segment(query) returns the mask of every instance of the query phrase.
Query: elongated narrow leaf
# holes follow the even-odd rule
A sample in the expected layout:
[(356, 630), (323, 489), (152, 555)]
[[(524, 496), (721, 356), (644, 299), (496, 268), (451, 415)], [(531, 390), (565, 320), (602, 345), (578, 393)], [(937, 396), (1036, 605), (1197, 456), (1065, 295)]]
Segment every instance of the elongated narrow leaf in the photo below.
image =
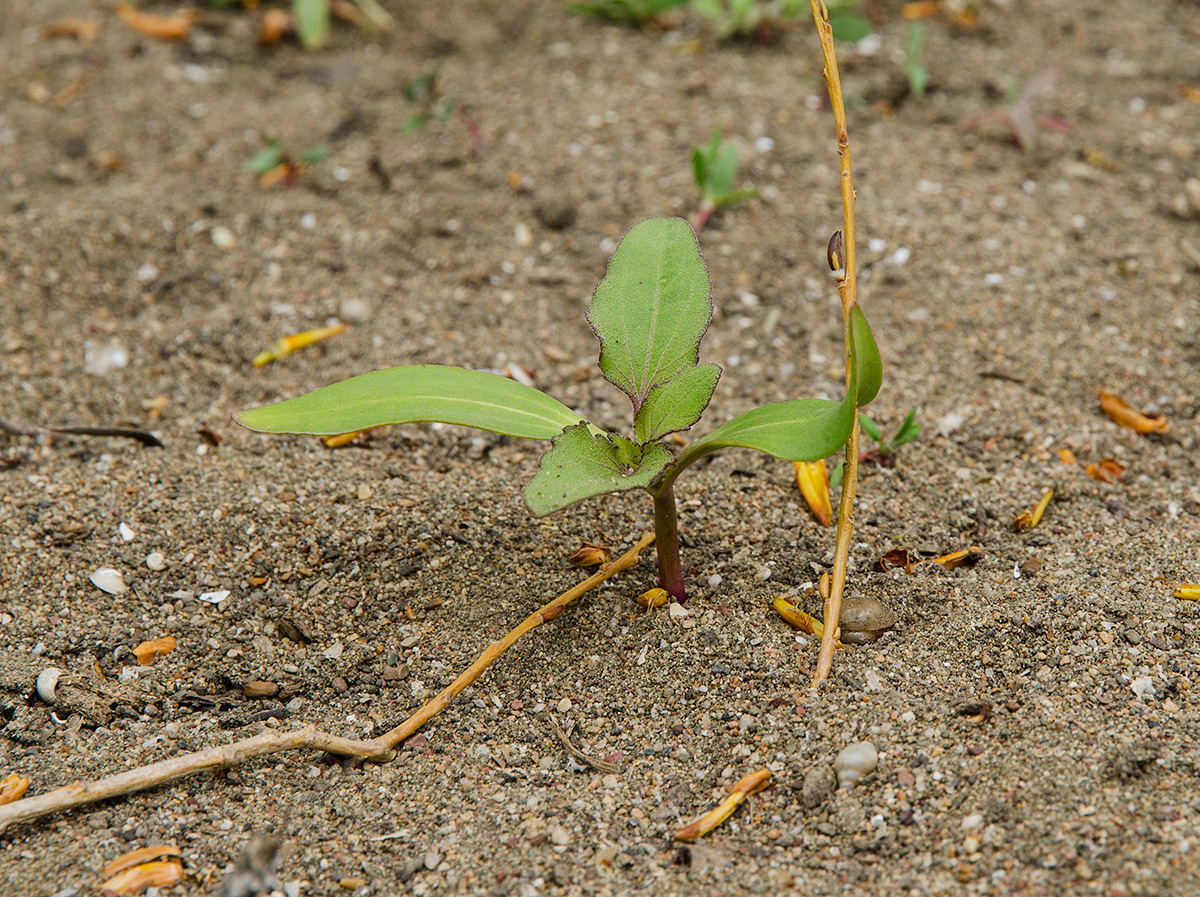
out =
[(856, 304), (851, 308), (850, 329), (852, 345), (852, 375), (857, 378), (857, 405), (863, 407), (870, 403), (878, 394), (882, 381), (882, 361), (870, 327), (861, 308)]
[(853, 421), (853, 408), (849, 403), (815, 399), (804, 399), (765, 405), (740, 415), (687, 448), (680, 460), (689, 462), (699, 456), (722, 448), (739, 447), (758, 450), (789, 461), (812, 461), (822, 459), (837, 452), (849, 437)]
[(310, 50), (317, 49), (327, 41), (330, 28), (330, 8), (328, 0), (293, 0), (293, 10), (295, 18), (297, 34), (305, 48)]
[(470, 427), (516, 437), (547, 440), (582, 420), (566, 406), (542, 392), (495, 374), (446, 366), (420, 365), (377, 371), (342, 381), (293, 399), (236, 413), (233, 418), (245, 427), (262, 432), (323, 435), (343, 433), (391, 424), (434, 421)]
[(698, 363), (698, 348), (713, 312), (708, 276), (693, 231), (683, 219), (656, 218), (638, 223), (625, 235), (610, 262), (606, 276), (597, 288), (587, 317), (601, 343), (600, 367), (605, 377), (630, 397), (636, 415), (652, 389), (666, 382), (680, 371)]
[(584, 422), (568, 429), (554, 439), (551, 450), (544, 455), (538, 473), (525, 489), (526, 503), (534, 515), (542, 516), (592, 496), (648, 487), (674, 459), (662, 445), (655, 443), (645, 446), (637, 468), (624, 464), (618, 445), (606, 436), (592, 434)]
[(721, 373), (720, 366), (713, 364), (705, 364), (683, 370), (670, 380), (650, 391), (635, 420), (635, 437), (640, 444), (655, 441), (670, 433), (687, 429), (696, 423), (711, 399)]

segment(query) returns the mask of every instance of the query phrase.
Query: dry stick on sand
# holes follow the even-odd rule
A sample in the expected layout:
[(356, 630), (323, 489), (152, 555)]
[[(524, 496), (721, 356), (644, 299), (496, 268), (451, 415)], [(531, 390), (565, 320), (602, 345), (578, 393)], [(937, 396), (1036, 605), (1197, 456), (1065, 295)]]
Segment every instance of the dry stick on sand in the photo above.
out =
[[(846, 360), (848, 385), (850, 381), (849, 317), (856, 298), (856, 264), (854, 218), (854, 194), (847, 123), (828, 10), (822, 0), (809, 0), (820, 39), (824, 60), (823, 72), (836, 125), (841, 174), (841, 186), (844, 223), (843, 247), (840, 260), (842, 272), (837, 281), (847, 332)], [(839, 504), (837, 537), (831, 589), (824, 608), (824, 630), (813, 684), (827, 679), (831, 668), (853, 527), (853, 502), (856, 493), (859, 431), (856, 408), (854, 425), (847, 445), (841, 499)]]
[(179, 756), (88, 783), (76, 782), (47, 793), (0, 806), (0, 833), (11, 823), (26, 822), (56, 812), (162, 785), (203, 771), (232, 768), (259, 756), (295, 749), (314, 749), (333, 754), (385, 763), (395, 757), (395, 748), (451, 703), (454, 698), (479, 678), (486, 668), (526, 633), (559, 616), (563, 609), (617, 573), (635, 565), (641, 552), (654, 541), (654, 534), (645, 534), (629, 551), (582, 582), (536, 611), (499, 641), (492, 643), (471, 666), (443, 691), (404, 722), (378, 738), (367, 740), (348, 739), (321, 731), (311, 725), (286, 733), (269, 730), (238, 742)]

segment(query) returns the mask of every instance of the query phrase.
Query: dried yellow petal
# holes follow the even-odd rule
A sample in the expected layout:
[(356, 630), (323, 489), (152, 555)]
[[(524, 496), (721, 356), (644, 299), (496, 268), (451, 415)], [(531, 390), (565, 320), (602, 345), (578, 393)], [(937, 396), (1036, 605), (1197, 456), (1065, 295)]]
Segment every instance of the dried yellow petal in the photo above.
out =
[(1102, 412), (1119, 425), (1141, 434), (1157, 433), (1161, 434), (1167, 432), (1169, 428), (1169, 421), (1164, 415), (1158, 415), (1151, 417), (1133, 409), (1117, 396), (1100, 389), (1098, 393)]
[(770, 782), (770, 770), (763, 768), (743, 778), (735, 784), (730, 794), (716, 807), (675, 833), (675, 839), (681, 841), (693, 841), (711, 831), (731, 816), (734, 811), (747, 797), (764, 789)]
[(1031, 529), (1037, 526), (1053, 496), (1053, 489), (1047, 489), (1041, 499), (1032, 512), (1027, 511), (1020, 514), (1013, 520), (1013, 527), (1018, 531)]
[(1064, 448), (1058, 452), (1060, 461), (1065, 464), (1077, 464), (1077, 459), (1075, 455), (1070, 449)]
[(795, 467), (798, 485), (802, 495), (817, 520), (824, 526), (831, 526), (833, 517), (829, 487), (828, 474), (823, 460), (814, 462), (795, 462)]
[(346, 446), (353, 443), (361, 437), (365, 437), (371, 432), (370, 428), (337, 435), (322, 436), (322, 440), (327, 447), (332, 449)]
[(272, 349), (261, 352), (253, 361), (254, 366), (261, 366), (281, 358), (299, 349), (324, 340), (341, 333), (348, 327), (344, 323), (326, 327), (317, 328), (288, 336), (277, 340)]
[(196, 9), (185, 8), (170, 16), (150, 14), (142, 12), (128, 2), (121, 2), (114, 7), (114, 11), (124, 24), (131, 29), (145, 36), (162, 40), (182, 40), (190, 34), (192, 24), (196, 16)]
[(174, 650), (177, 644), (176, 638), (172, 636), (168, 636), (142, 642), (132, 650), (137, 658), (139, 665), (149, 665), (159, 658)]
[(643, 593), (636, 598), (637, 603), (643, 606), (650, 607), (659, 607), (668, 603), (670, 598), (669, 594), (665, 589), (659, 588), (653, 588)]
[(181, 849), (174, 845), (152, 845), (128, 852), (116, 858), (106, 866), (103, 873), (104, 877), (110, 877), (126, 870), (153, 860), (161, 859), (167, 857), (181, 857)]
[(569, 560), (572, 564), (583, 566), (596, 566), (609, 563), (612, 558), (612, 549), (608, 546), (584, 541), (581, 546), (570, 555)]
[(982, 549), (978, 546), (971, 547), (957, 551), (936, 558), (930, 559), (950, 570), (961, 566), (973, 566), (982, 556)]
[(772, 601), (771, 605), (778, 615), (795, 628), (819, 638), (823, 635), (823, 625), (821, 621), (809, 614), (800, 610), (786, 598), (782, 596), (777, 596)]
[(1173, 597), (1186, 600), (1200, 601), (1200, 584), (1184, 584), (1177, 587), (1173, 593)]
[(177, 860), (145, 863), (126, 870), (103, 882), (100, 886), (101, 891), (110, 891), (121, 894), (139, 894), (150, 887), (165, 887), (179, 882), (183, 877), (183, 866)]
[(16, 773), (11, 773), (0, 781), (0, 805), (8, 804), (20, 799), (28, 788), (28, 779)]

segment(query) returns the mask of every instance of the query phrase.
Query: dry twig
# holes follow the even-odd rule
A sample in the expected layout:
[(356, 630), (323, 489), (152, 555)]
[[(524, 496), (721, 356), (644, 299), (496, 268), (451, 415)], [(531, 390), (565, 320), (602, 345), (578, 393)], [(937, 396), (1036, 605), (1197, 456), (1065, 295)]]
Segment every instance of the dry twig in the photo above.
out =
[(395, 757), (395, 748), (451, 703), (454, 698), (474, 682), (490, 664), (529, 631), (558, 617), (563, 609), (617, 573), (636, 564), (642, 551), (654, 541), (654, 534), (646, 534), (624, 555), (536, 611), (503, 638), (489, 646), (471, 666), (443, 691), (401, 724), (378, 738), (367, 740), (349, 739), (321, 731), (312, 724), (290, 732), (266, 731), (244, 740), (175, 757), (92, 782), (76, 782), (47, 793), (0, 806), (0, 833), (10, 824), (30, 821), (49, 814), (163, 785), (205, 771), (232, 768), (260, 756), (296, 749), (314, 749), (337, 755), (385, 763)]

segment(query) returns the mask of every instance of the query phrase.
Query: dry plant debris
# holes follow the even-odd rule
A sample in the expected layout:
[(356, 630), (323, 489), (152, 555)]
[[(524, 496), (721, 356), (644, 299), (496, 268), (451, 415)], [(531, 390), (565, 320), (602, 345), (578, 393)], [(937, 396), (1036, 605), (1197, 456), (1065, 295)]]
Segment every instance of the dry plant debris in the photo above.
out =
[(1132, 408), (1117, 396), (1099, 388), (1098, 393), (1102, 412), (1120, 426), (1134, 431), (1140, 434), (1148, 434), (1152, 433), (1163, 434), (1169, 430), (1169, 420), (1163, 415), (1149, 416)]
[(795, 467), (798, 485), (802, 495), (815, 518), (824, 526), (832, 526), (833, 516), (830, 494), (829, 477), (824, 461), (812, 462), (795, 462)]
[(770, 784), (771, 776), (769, 769), (763, 768), (744, 777), (735, 784), (730, 794), (715, 807), (675, 833), (675, 840), (688, 842), (694, 841), (710, 832), (730, 817), (739, 805), (749, 796), (759, 792)]
[(159, 40), (183, 40), (190, 35), (193, 23), (198, 15), (197, 10), (190, 8), (183, 8), (171, 15), (160, 15), (143, 12), (127, 2), (117, 3), (114, 11), (124, 24), (132, 30), (144, 36)]
[(1023, 512), (1015, 517), (1012, 524), (1014, 529), (1019, 532), (1032, 529), (1039, 524), (1054, 494), (1054, 490), (1051, 488), (1046, 490), (1036, 506), (1030, 511)]
[(344, 323), (309, 330), (284, 337), (277, 340), (273, 347), (258, 354), (253, 361), (254, 366), (259, 367), (280, 359), (300, 349), (330, 338), (345, 331), (348, 326)]

